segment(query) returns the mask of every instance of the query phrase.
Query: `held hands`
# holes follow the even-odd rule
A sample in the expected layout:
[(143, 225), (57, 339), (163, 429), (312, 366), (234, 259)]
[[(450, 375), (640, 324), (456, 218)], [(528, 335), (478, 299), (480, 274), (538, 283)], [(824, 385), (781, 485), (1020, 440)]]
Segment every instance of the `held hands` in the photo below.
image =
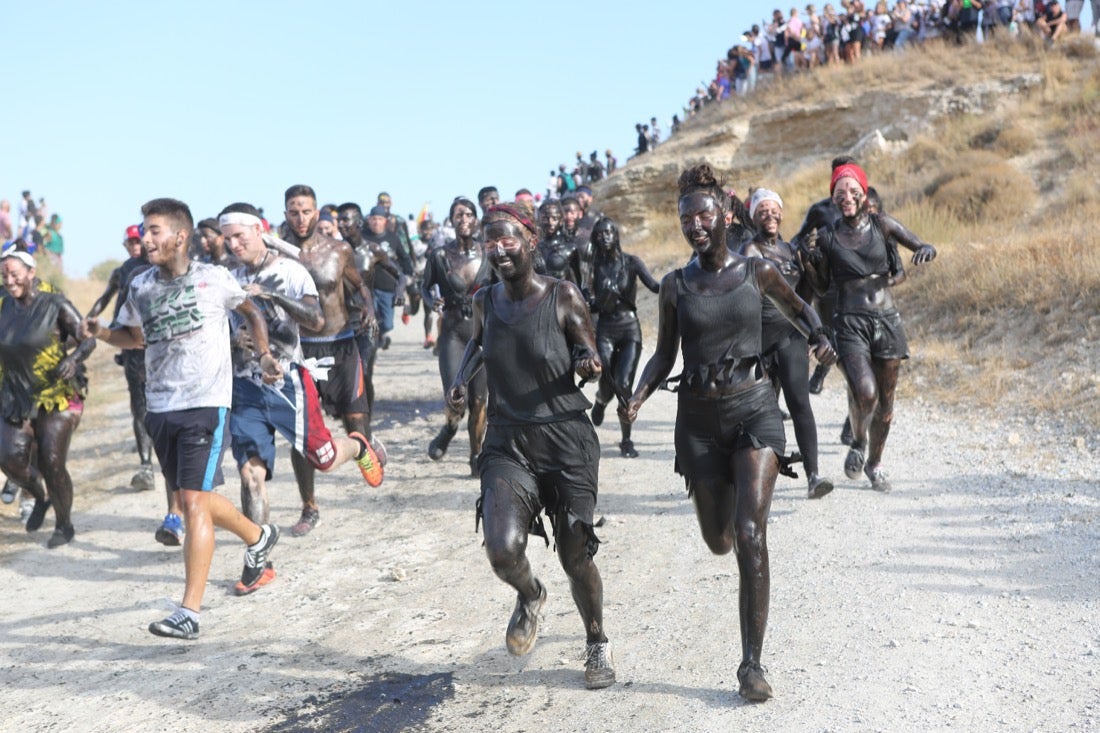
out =
[(244, 291), (251, 297), (262, 299), (270, 299), (272, 294), (259, 284), (257, 283), (249, 283), (243, 287)]
[(828, 366), (835, 364), (838, 358), (836, 352), (827, 336), (820, 333), (810, 345), (810, 350), (817, 362), (823, 365)]
[(914, 253), (911, 260), (913, 264), (918, 265), (930, 262), (935, 259), (937, 252), (935, 248), (931, 245), (926, 244), (919, 247)]
[(621, 402), (618, 408), (618, 415), (621, 420), (627, 424), (634, 424), (643, 401), (640, 397), (634, 396), (624, 403)]
[(104, 329), (98, 318), (91, 317), (83, 319), (80, 334), (81, 339), (97, 338)]

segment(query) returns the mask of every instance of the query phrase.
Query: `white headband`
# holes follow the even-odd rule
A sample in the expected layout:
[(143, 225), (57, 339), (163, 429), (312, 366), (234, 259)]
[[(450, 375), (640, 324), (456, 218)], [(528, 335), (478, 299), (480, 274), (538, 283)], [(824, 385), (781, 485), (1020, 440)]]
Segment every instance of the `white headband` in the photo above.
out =
[(751, 196), (749, 209), (750, 219), (754, 219), (756, 211), (759, 205), (765, 201), (774, 201), (782, 210), (783, 206), (783, 202), (778, 193), (764, 188), (757, 188)]
[(32, 255), (24, 251), (11, 249), (0, 256), (0, 260), (12, 258), (17, 259), (23, 263), (27, 267), (31, 269), (36, 269), (36, 262)]
[(256, 225), (262, 228), (262, 222), (259, 217), (243, 212), (230, 212), (219, 216), (219, 227), (223, 227), (229, 224), (235, 224), (243, 226), (249, 226)]

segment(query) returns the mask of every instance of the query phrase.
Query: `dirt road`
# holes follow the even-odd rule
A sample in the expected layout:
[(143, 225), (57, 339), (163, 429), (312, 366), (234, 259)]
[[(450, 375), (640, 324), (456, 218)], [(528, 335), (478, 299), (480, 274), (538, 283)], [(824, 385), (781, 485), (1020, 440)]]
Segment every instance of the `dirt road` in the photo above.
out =
[[(773, 597), (764, 661), (777, 697), (762, 705), (745, 705), (736, 694), (739, 653), (736, 559), (710, 555), (698, 534), (692, 507), (672, 466), (673, 396), (659, 393), (644, 409), (635, 436), (641, 458), (620, 459), (615, 428), (602, 427), (600, 565), (606, 586), (606, 622), (617, 662), (618, 684), (596, 693), (583, 688), (583, 634), (564, 577), (551, 551), (534, 538), (528, 552), (550, 595), (537, 647), (526, 659), (510, 658), (502, 641), (515, 596), (491, 572), (473, 528), (477, 482), (467, 477), (464, 433), (441, 463), (427, 461), (426, 446), (439, 424), (440, 387), (434, 362), (419, 345), (416, 325), (397, 329), (394, 346), (378, 360), (378, 432), (389, 446), (390, 462), (382, 488), (367, 490), (353, 466), (318, 481), (322, 521), (307, 538), (283, 538), (274, 555), (278, 579), (250, 597), (229, 594), (241, 570), (241, 546), (220, 532), (197, 642), (176, 643), (149, 635), (147, 624), (166, 615), (183, 590), (180, 551), (154, 543), (153, 532), (164, 511), (162, 491), (136, 493), (126, 486), (134, 467), (123, 382), (105, 347), (94, 355), (99, 380), (73, 449), (72, 468), (78, 494), (75, 542), (58, 550), (44, 548), (50, 526), (31, 536), (22, 529), (14, 506), (0, 506), (0, 730), (7, 731), (670, 731), (939, 731), (1083, 731), (1100, 729), (1100, 486), (1095, 436), (1077, 436), (1044, 419), (950, 414), (928, 404), (901, 402), (886, 454), (895, 490), (886, 496), (843, 478), (838, 434), (843, 408), (838, 376), (816, 400), (824, 467), (839, 487), (822, 501), (806, 501), (803, 481), (779, 478), (769, 526)], [(286, 528), (297, 519), (296, 492), (284, 452), (273, 487), (273, 519)], [(236, 501), (236, 480), (222, 490)]]

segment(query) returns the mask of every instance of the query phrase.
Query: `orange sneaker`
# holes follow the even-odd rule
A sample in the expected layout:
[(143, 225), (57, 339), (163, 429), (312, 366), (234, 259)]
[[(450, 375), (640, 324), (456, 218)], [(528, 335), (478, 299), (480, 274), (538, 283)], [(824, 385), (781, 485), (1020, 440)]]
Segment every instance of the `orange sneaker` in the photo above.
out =
[(276, 577), (276, 573), (272, 565), (267, 564), (259, 578), (252, 585), (246, 586), (239, 580), (234, 587), (234, 593), (238, 596), (248, 595), (271, 582)]
[(365, 437), (360, 432), (349, 432), (349, 436), (362, 444), (363, 451), (356, 461), (365, 480), (370, 487), (380, 487), (384, 477), (382, 464), (377, 454)]

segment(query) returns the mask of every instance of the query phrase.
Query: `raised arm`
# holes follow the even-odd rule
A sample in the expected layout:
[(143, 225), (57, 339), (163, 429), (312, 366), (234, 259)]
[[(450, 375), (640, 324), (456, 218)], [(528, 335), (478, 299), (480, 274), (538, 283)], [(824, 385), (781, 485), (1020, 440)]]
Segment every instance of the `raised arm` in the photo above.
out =
[(94, 318), (104, 311), (111, 300), (118, 293), (121, 283), (121, 279), (120, 268), (115, 268), (110, 274), (106, 288), (100, 297), (94, 302), (87, 315), (88, 318)]

